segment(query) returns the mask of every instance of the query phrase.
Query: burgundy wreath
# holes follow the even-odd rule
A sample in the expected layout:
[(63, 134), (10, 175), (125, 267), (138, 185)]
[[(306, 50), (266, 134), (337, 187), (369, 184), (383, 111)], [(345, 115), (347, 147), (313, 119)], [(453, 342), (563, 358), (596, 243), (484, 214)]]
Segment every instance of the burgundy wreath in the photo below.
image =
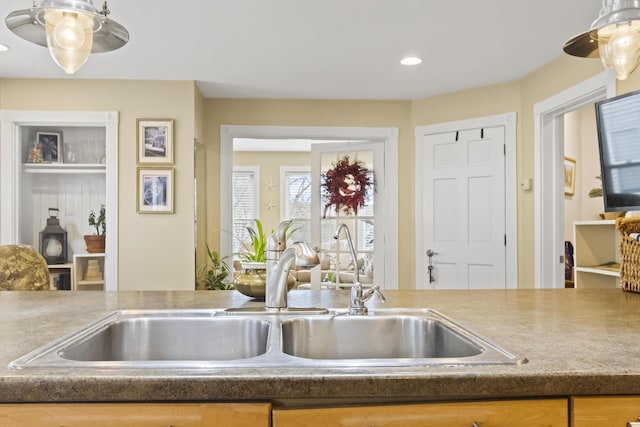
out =
[(348, 155), (332, 165), (335, 166), (322, 175), (322, 192), (323, 198), (328, 201), (325, 205), (323, 217), (326, 217), (327, 210), (333, 206), (337, 214), (341, 208), (347, 215), (352, 213), (357, 214), (358, 209), (365, 205), (365, 198), (373, 188), (372, 175), (369, 169), (365, 167), (363, 161), (354, 161), (352, 164)]

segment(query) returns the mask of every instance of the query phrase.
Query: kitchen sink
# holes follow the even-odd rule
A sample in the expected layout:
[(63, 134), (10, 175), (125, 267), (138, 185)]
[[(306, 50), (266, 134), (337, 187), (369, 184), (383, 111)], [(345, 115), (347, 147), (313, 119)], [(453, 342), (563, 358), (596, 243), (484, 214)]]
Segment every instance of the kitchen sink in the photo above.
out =
[(117, 311), (97, 322), (29, 353), (10, 363), (12, 369), (43, 368), (73, 368), (110, 369), (115, 368), (192, 370), (203, 369), (269, 368), (354, 369), (373, 367), (390, 367), (453, 366), (526, 363), (526, 359), (477, 335), (439, 313), (429, 309), (399, 309), (375, 310), (364, 316), (347, 315), (346, 310), (333, 310), (296, 313), (290, 310), (285, 313), (246, 313), (221, 310), (127, 310)]

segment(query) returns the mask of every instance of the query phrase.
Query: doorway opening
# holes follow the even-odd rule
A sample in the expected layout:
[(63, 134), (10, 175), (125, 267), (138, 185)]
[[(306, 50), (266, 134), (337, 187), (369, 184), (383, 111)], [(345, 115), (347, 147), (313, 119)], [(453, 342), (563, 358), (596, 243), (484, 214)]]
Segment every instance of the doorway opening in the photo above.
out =
[[(382, 143), (384, 152), (383, 172), (379, 175), (384, 179), (376, 180), (377, 188), (392, 189), (392, 191), (385, 191), (386, 195), (383, 206), (375, 207), (384, 210), (385, 215), (380, 225), (383, 231), (378, 235), (386, 252), (383, 261), (384, 277), (380, 277), (386, 289), (397, 289), (398, 267), (398, 239), (397, 232), (398, 228), (397, 175), (397, 150), (398, 128), (353, 128), (258, 126), (238, 126), (226, 125), (221, 127), (221, 153), (220, 176), (221, 189), (220, 218), (220, 247), (221, 257), (233, 254), (233, 222), (232, 205), (233, 154), (234, 140), (243, 139), (287, 141), (292, 139), (318, 141), (377, 141)], [(261, 182), (262, 185), (273, 184), (273, 181)]]
[(614, 73), (604, 72), (534, 105), (535, 195), (534, 253), (535, 271), (535, 288), (564, 288), (565, 267), (564, 255), (564, 114), (616, 95), (616, 79)]

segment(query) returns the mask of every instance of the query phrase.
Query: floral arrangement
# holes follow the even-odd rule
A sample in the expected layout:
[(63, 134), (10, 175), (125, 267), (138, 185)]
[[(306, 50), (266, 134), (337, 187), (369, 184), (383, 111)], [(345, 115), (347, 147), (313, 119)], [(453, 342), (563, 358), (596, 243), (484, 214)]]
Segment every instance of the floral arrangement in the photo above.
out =
[(333, 168), (322, 174), (322, 194), (324, 199), (327, 200), (324, 211), (325, 218), (328, 209), (333, 207), (337, 213), (341, 210), (348, 215), (352, 213), (357, 214), (358, 209), (365, 205), (365, 199), (373, 188), (373, 177), (371, 171), (366, 167), (362, 161), (357, 161), (351, 162), (349, 156), (347, 155), (334, 164), (333, 162)]

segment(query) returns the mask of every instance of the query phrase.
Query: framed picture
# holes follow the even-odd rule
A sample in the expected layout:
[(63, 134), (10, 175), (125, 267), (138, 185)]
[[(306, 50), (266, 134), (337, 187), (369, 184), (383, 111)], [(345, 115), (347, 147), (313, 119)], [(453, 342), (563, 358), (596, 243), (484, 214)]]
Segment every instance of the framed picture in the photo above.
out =
[(564, 191), (565, 195), (574, 195), (575, 190), (576, 172), (576, 160), (565, 156), (564, 161)]
[(174, 213), (174, 168), (170, 167), (165, 167), (145, 168), (139, 167), (137, 170), (137, 213)]
[(60, 163), (62, 158), (61, 154), (61, 134), (53, 132), (37, 132), (37, 141), (42, 154), (42, 162), (47, 163)]
[(137, 137), (137, 164), (173, 164), (173, 120), (169, 119), (137, 119), (137, 126), (138, 130)]

